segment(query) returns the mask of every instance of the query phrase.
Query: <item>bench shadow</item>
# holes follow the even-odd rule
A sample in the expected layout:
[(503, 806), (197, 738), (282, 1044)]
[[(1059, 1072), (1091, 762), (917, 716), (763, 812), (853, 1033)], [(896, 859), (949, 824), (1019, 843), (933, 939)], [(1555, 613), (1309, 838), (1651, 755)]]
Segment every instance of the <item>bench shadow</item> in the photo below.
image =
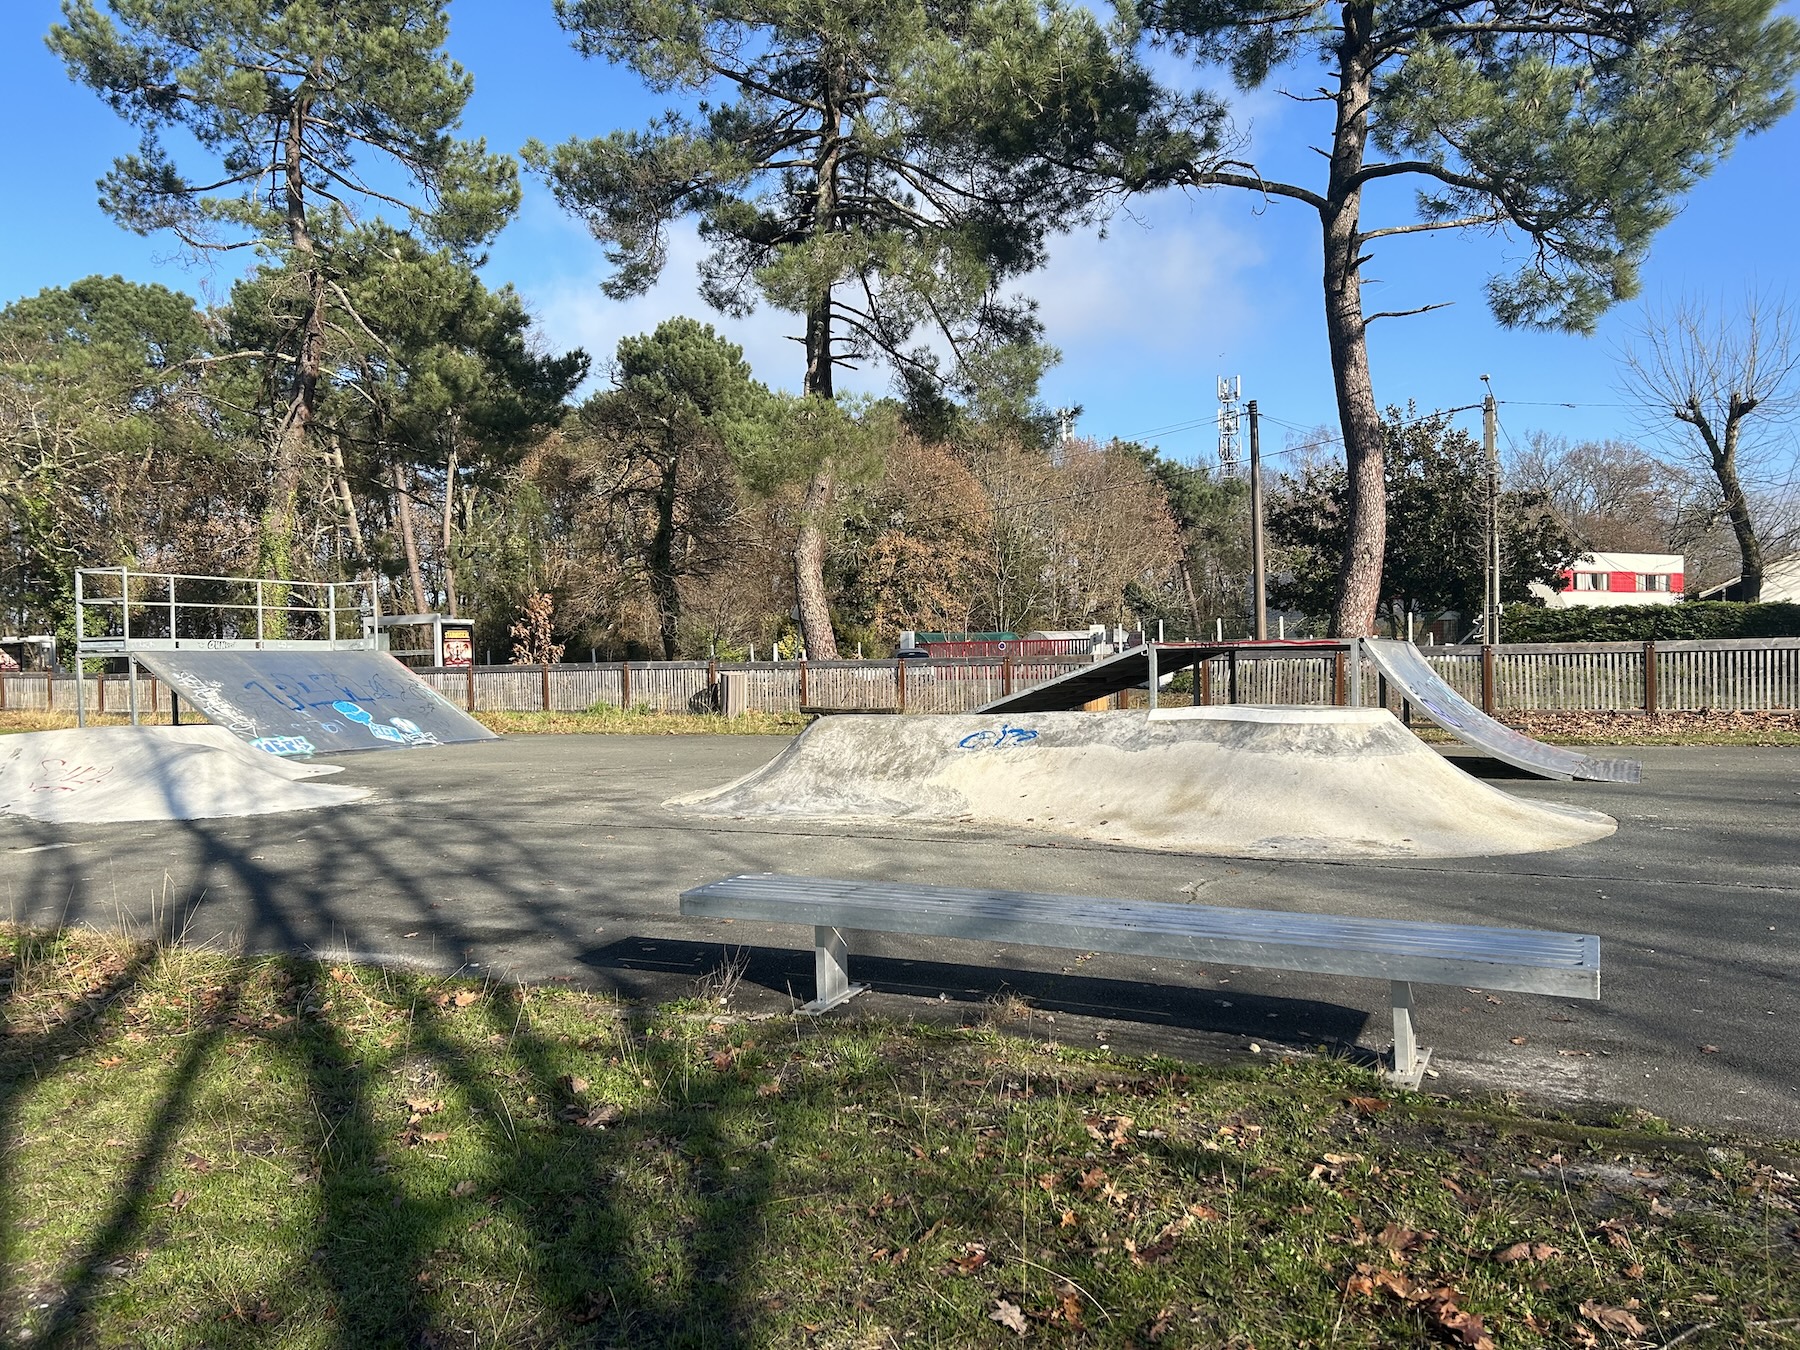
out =
[[(1324, 1000), (1267, 995), (1234, 988), (1156, 981), (1181, 979), (1191, 968), (1169, 964), (1142, 980), (857, 953), (852, 942), (852, 978), (869, 986), (871, 996), (910, 1000), (898, 1014), (924, 1021), (967, 1021), (1002, 999), (1022, 999), (1035, 1012), (1124, 1023), (1140, 1029), (1153, 1044), (1157, 1031), (1251, 1039), (1290, 1048), (1315, 1049), (1322, 1044), (1347, 1057), (1378, 1058), (1356, 1046), (1371, 1019), (1363, 1010)], [(594, 984), (627, 999), (667, 998), (669, 978), (686, 976), (698, 985), (722, 969), (742, 967), (733, 1004), (747, 1011), (787, 1011), (812, 996), (814, 974), (812, 950), (653, 937), (630, 936), (579, 951), (576, 959), (594, 972)], [(847, 1009), (871, 1006), (864, 995)]]

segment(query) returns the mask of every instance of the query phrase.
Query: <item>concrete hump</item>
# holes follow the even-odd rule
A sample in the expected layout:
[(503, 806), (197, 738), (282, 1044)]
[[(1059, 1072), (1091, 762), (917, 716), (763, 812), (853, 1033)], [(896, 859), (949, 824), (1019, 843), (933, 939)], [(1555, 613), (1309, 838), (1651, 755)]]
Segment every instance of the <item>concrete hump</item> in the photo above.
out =
[(307, 780), (337, 772), (338, 767), (285, 761), (250, 747), (225, 729), (208, 725), (173, 727), (118, 727), (27, 733), (0, 738), (0, 814), (62, 824), (194, 819), (258, 815), (346, 804), (369, 796), (369, 789), (312, 783)]
[(142, 652), (136, 658), (180, 696), (183, 705), (272, 756), (305, 756), (364, 750), (401, 750), (492, 738), (494, 734), (388, 654), (365, 650), (309, 651), (301, 650), (204, 651), (185, 650)]
[(771, 763), (718, 790), (674, 799), (667, 805), (710, 816), (962, 822), (1036, 829), (1132, 846), (1200, 853), (1276, 857), (1456, 857), (1523, 853), (1568, 847), (1610, 835), (1617, 823), (1597, 811), (1518, 799), (1457, 769), (1383, 709), (1237, 706), (1141, 712), (902, 717), (831, 716), (816, 722)]

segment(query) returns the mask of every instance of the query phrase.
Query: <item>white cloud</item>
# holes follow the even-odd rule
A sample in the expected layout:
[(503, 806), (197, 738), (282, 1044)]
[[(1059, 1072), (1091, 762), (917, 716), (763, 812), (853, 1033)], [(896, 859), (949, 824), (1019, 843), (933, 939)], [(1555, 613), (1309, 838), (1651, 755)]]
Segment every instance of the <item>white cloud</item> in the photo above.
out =
[[(1222, 347), (1242, 342), (1261, 327), (1260, 310), (1249, 302), (1245, 274), (1263, 260), (1255, 235), (1227, 225), (1214, 201), (1170, 195), (1112, 221), (1104, 239), (1096, 229), (1065, 236), (1052, 243), (1049, 265), (1012, 288), (1036, 297), (1048, 340), (1064, 353), (1064, 363), (1053, 370), (1045, 394), (1057, 400), (1095, 403), (1081, 386), (1099, 377), (1115, 384), (1158, 380), (1199, 360), (1209, 371)], [(599, 245), (545, 196), (534, 202), (529, 195), (518, 233), (506, 242), (519, 288), (551, 349), (585, 348), (601, 371), (622, 337), (648, 332), (669, 317), (685, 314), (706, 322), (742, 347), (756, 377), (778, 388), (798, 390), (803, 371), (800, 318), (762, 306), (746, 319), (731, 319), (710, 309), (697, 292), (698, 270), (706, 250), (693, 226), (684, 222), (671, 231), (668, 260), (658, 283), (643, 295), (615, 302), (599, 288), (608, 271)], [(886, 393), (891, 389), (891, 374), (879, 360), (839, 374), (837, 387), (846, 392)]]
[(1242, 334), (1256, 321), (1242, 278), (1263, 259), (1258, 242), (1222, 223), (1210, 203), (1169, 196), (1133, 217), (1119, 215), (1102, 238), (1096, 230), (1065, 237), (1052, 247), (1050, 265), (1024, 283), (1036, 295), (1048, 338), (1070, 357), (1105, 352), (1129, 366), (1133, 356), (1157, 361), (1215, 344), (1221, 330)]
[[(697, 291), (699, 267), (706, 250), (692, 224), (681, 223), (670, 232), (668, 260), (656, 285), (641, 295), (621, 301), (611, 299), (600, 288), (609, 271), (597, 243), (582, 231), (587, 266), (519, 286), (547, 344), (558, 351), (582, 346), (594, 360), (597, 382), (621, 338), (648, 332), (665, 320), (683, 314), (707, 323), (742, 349), (756, 377), (774, 387), (797, 392), (805, 370), (802, 344), (788, 337), (804, 330), (800, 318), (761, 306), (746, 319), (733, 319), (710, 308)], [(859, 372), (839, 372), (838, 387), (845, 392), (885, 392), (889, 382), (885, 369), (879, 366)]]

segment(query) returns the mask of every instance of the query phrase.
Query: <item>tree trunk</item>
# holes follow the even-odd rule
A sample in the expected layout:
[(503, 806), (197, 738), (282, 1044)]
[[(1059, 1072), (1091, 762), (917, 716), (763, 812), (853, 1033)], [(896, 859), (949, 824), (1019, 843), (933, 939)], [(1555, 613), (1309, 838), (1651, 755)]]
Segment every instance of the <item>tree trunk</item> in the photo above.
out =
[(1340, 52), (1339, 87), (1327, 204), (1321, 214), (1324, 237), (1324, 299), (1335, 390), (1346, 454), (1348, 513), (1346, 543), (1331, 620), (1332, 636), (1362, 637), (1373, 633), (1385, 550), (1386, 516), (1383, 433), (1372, 388), (1360, 291), (1360, 184), (1355, 178), (1362, 168), (1367, 137), (1371, 79), (1368, 45), (1374, 10), (1366, 4), (1345, 6), (1344, 39)]
[(344, 525), (359, 570), (366, 555), (366, 546), (352, 490), (348, 480), (346, 466), (341, 446), (333, 437), (329, 457), (332, 474), (332, 486), (344, 513)]
[(397, 463), (392, 466), (392, 479), (396, 495), (396, 508), (400, 526), (414, 604), (414, 612), (422, 614), (428, 611), (413, 521), (410, 496), (406, 488), (402, 467)]
[(664, 464), (656, 498), (657, 522), (652, 544), (650, 575), (651, 588), (658, 610), (659, 631), (665, 660), (672, 661), (678, 659), (678, 632), (680, 616), (680, 598), (673, 558), (674, 520), (677, 501), (679, 457), (672, 453)]
[(1733, 415), (1728, 422), (1723, 449), (1715, 452), (1715, 472), (1721, 488), (1726, 510), (1740, 553), (1740, 599), (1748, 604), (1760, 602), (1764, 568), (1762, 549), (1749, 506), (1736, 470), (1736, 451), (1740, 425), (1733, 408)]
[[(285, 214), (290, 243), (307, 276), (309, 301), (295, 368), (296, 389), (273, 437), (269, 493), (259, 523), (259, 565), (263, 575), (285, 580), (292, 576), (294, 543), (298, 533), (298, 499), (311, 423), (316, 409), (318, 384), (322, 374), (325, 333), (325, 279), (306, 221), (304, 186), (304, 131), (309, 109), (309, 96), (303, 85), (289, 114), (285, 145)], [(276, 587), (270, 595), (270, 614), (264, 630), (271, 637), (286, 636), (287, 587)]]
[[(822, 457), (805, 490), (793, 560), (796, 604), (803, 647), (811, 659), (830, 660), (838, 656), (823, 573), (826, 549), (825, 514), (831, 507), (835, 485), (829, 456)], [(804, 396), (833, 399), (832, 294), (829, 283), (814, 299), (807, 315), (805, 342), (807, 364), (803, 392)], [(836, 228), (838, 199), (836, 175), (842, 148), (837, 135), (840, 123), (832, 80), (825, 91), (825, 134), (816, 173), (815, 238)]]
[(445, 581), (446, 611), (450, 617), (458, 617), (458, 601), (456, 588), (455, 557), (452, 547), (453, 539), (453, 511), (456, 493), (458, 456), (455, 441), (455, 424), (453, 416), (450, 427), (451, 445), (447, 461), (444, 506), (442, 521), (442, 552)]
[(809, 658), (816, 660), (833, 660), (838, 656), (823, 577), (825, 554), (825, 533), (819, 521), (830, 505), (834, 484), (828, 467), (822, 466), (809, 483), (802, 501), (802, 517), (794, 554), (794, 573), (796, 602), (802, 639)]
[(1197, 639), (1200, 635), (1201, 618), (1199, 605), (1193, 578), (1191, 553), (1185, 547), (1180, 572), (1190, 617), (1190, 633)]

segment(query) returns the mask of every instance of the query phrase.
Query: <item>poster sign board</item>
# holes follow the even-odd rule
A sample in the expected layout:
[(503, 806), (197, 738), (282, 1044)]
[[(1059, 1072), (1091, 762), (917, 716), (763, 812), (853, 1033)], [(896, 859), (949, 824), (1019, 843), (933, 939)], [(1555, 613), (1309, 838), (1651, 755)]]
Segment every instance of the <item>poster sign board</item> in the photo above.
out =
[(473, 626), (467, 623), (443, 622), (440, 627), (440, 642), (439, 665), (443, 667), (469, 667), (473, 665)]

